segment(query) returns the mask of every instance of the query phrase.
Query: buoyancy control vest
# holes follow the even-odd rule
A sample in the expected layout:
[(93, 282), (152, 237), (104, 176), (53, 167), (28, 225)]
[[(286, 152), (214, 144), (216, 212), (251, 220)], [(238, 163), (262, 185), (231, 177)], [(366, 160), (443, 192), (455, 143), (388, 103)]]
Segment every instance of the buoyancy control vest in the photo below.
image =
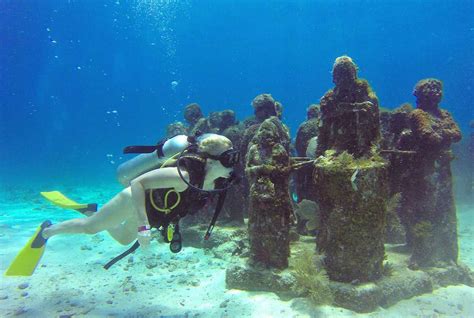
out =
[[(171, 223), (177, 223), (180, 218), (188, 214), (193, 214), (202, 208), (206, 203), (209, 197), (209, 193), (196, 190), (189, 186), (185, 191), (178, 193), (172, 188), (156, 189), (146, 190), (145, 194), (146, 196), (145, 202), (147, 215), (150, 226), (155, 228), (166, 227)], [(180, 158), (180, 168), (187, 171), (191, 184), (197, 187), (202, 188), (204, 181), (206, 160), (194, 154), (185, 155)], [(176, 167), (177, 163), (166, 166), (169, 167)]]

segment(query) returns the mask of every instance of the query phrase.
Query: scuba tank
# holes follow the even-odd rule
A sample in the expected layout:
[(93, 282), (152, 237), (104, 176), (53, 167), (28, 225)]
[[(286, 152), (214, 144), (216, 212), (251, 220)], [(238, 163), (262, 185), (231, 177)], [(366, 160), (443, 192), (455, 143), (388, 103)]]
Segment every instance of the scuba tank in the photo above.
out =
[(198, 132), (195, 136), (177, 135), (169, 139), (160, 142), (155, 146), (129, 146), (124, 149), (124, 154), (130, 154), (134, 153), (139, 155), (121, 164), (117, 169), (117, 179), (125, 187), (129, 186), (131, 181), (137, 177), (145, 173), (158, 168), (170, 158), (176, 155), (181, 154), (192, 145), (200, 142), (205, 139), (214, 135), (213, 133), (208, 133), (202, 134)]
[(129, 160), (121, 164), (117, 169), (117, 179), (125, 187), (129, 186), (131, 181), (137, 177), (145, 173), (158, 168), (167, 160), (173, 156), (180, 153), (189, 146), (188, 136), (184, 135), (179, 135), (159, 143), (155, 146), (129, 146), (124, 149), (124, 153), (140, 153), (140, 154)]

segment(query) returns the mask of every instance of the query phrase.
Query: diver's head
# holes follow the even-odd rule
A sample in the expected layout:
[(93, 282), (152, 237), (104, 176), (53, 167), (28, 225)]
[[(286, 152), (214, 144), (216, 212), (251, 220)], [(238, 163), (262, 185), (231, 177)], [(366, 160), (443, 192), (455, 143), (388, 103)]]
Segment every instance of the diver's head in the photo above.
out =
[(239, 161), (239, 152), (233, 149), (232, 142), (225, 136), (214, 134), (205, 134), (198, 137), (198, 153), (204, 158), (206, 158), (206, 173), (209, 174), (216, 178), (222, 177), (226, 178), (230, 176), (235, 166)]

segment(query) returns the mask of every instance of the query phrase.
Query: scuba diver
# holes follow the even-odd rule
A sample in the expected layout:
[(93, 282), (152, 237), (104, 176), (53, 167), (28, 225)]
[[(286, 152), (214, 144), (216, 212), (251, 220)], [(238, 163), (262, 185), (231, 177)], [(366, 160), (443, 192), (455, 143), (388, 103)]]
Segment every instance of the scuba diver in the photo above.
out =
[(57, 191), (40, 193), (56, 205), (77, 210), (87, 216), (53, 224), (49, 221), (43, 222), (36, 232), (6, 271), (6, 276), (27, 276), (32, 275), (43, 253), (47, 240), (55, 235), (79, 233), (90, 234), (106, 231), (119, 243), (126, 245), (136, 240), (131, 248), (115, 258), (103, 267), (107, 269), (120, 259), (133, 252), (140, 246), (145, 248), (150, 244), (152, 227), (158, 229), (164, 237), (164, 241), (170, 244), (170, 251), (177, 253), (182, 249), (179, 220), (189, 213), (194, 213), (203, 207), (211, 196), (215, 194), (219, 195), (214, 215), (204, 238), (208, 239), (224, 202), (226, 192), (236, 180), (233, 169), (239, 160), (239, 152), (233, 149), (231, 141), (226, 137), (215, 134), (199, 134), (192, 136), (178, 135), (155, 146), (130, 146), (125, 148), (124, 153), (142, 153), (121, 165), (117, 171), (119, 181), (126, 187), (98, 210), (96, 204), (79, 204), (69, 199)]

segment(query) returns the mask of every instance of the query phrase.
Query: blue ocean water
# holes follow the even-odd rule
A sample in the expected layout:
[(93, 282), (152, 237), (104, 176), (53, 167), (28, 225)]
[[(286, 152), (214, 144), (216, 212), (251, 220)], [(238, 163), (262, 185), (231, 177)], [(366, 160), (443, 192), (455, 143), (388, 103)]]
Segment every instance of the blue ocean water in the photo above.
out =
[[(470, 132), (469, 121), (474, 119), (474, 59), (474, 1), (470, 0), (211, 0), (0, 0), (0, 199), (1, 222), (0, 245), (7, 248), (0, 256), (9, 262), (40, 221), (46, 217), (56, 222), (75, 217), (74, 212), (56, 209), (40, 198), (38, 191), (58, 189), (79, 200), (104, 203), (121, 188), (114, 177), (117, 166), (129, 158), (121, 152), (125, 146), (135, 144), (153, 144), (164, 136), (166, 125), (182, 119), (184, 105), (194, 102), (199, 103), (206, 115), (213, 111), (233, 109), (241, 121), (252, 114), (251, 100), (258, 94), (269, 93), (284, 106), (283, 121), (289, 126), (294, 139), (298, 126), (305, 120), (307, 105), (317, 102), (331, 86), (331, 68), (336, 57), (347, 54), (358, 64), (360, 77), (367, 79), (377, 93), (381, 106), (392, 109), (407, 101), (414, 104), (413, 87), (421, 78), (436, 77), (444, 81), (444, 97), (441, 106), (451, 112), (463, 131), (463, 152)], [(122, 252), (122, 247), (110, 241), (100, 244), (83, 235), (73, 241), (80, 248), (70, 249), (70, 238), (60, 238), (50, 248), (48, 268), (67, 277), (69, 286), (59, 289), (69, 301), (76, 297), (71, 286), (78, 286), (90, 270), (112, 254)], [(461, 209), (459, 226), (461, 259), (472, 267), (474, 260), (472, 242), (472, 206)], [(31, 292), (32, 308), (38, 312), (44, 308), (37, 305), (38, 291), (49, 287), (47, 270), (43, 269)], [(81, 254), (89, 267), (75, 276), (68, 271), (78, 265), (63, 260)], [(117, 288), (113, 283), (106, 289), (101, 275), (92, 287), (99, 299)], [(455, 177), (462, 174), (469, 162), (454, 163)], [(98, 255), (96, 250), (89, 253), (91, 242), (110, 252)], [(45, 294), (45, 303), (56, 301), (57, 295), (53, 292)], [(8, 303), (21, 303), (12, 291)], [(135, 275), (144, 285), (150, 277)], [(4, 290), (18, 291), (14, 282)], [(224, 294), (224, 285), (220, 283), (218, 292)], [(217, 270), (222, 270), (221, 264), (214, 264)], [(38, 316), (30, 307), (30, 316)], [(71, 253), (63, 257), (58, 251)]]
[(436, 77), (444, 81), (445, 95), (442, 105), (452, 113), (465, 132), (468, 128), (468, 120), (474, 118), (473, 93), (474, 64), (472, 59), (474, 30), (473, 0), (450, 1), (248, 1), (171, 0), (99, 1), (25, 1), (1, 0), (0, 5), (0, 143), (1, 155), (0, 174), (3, 180), (61, 178), (74, 176), (112, 178), (123, 146), (130, 144), (153, 143), (163, 136), (165, 124), (182, 119), (182, 107), (191, 102), (198, 102), (206, 113), (232, 107), (241, 120), (253, 112), (249, 102), (259, 93), (270, 93), (285, 106), (284, 119), (294, 135), (299, 124), (304, 120), (306, 106), (315, 102), (332, 86), (330, 71), (335, 57), (349, 54), (360, 67), (360, 76), (369, 80), (384, 107), (393, 108), (404, 102), (414, 103), (412, 89), (419, 78)]

